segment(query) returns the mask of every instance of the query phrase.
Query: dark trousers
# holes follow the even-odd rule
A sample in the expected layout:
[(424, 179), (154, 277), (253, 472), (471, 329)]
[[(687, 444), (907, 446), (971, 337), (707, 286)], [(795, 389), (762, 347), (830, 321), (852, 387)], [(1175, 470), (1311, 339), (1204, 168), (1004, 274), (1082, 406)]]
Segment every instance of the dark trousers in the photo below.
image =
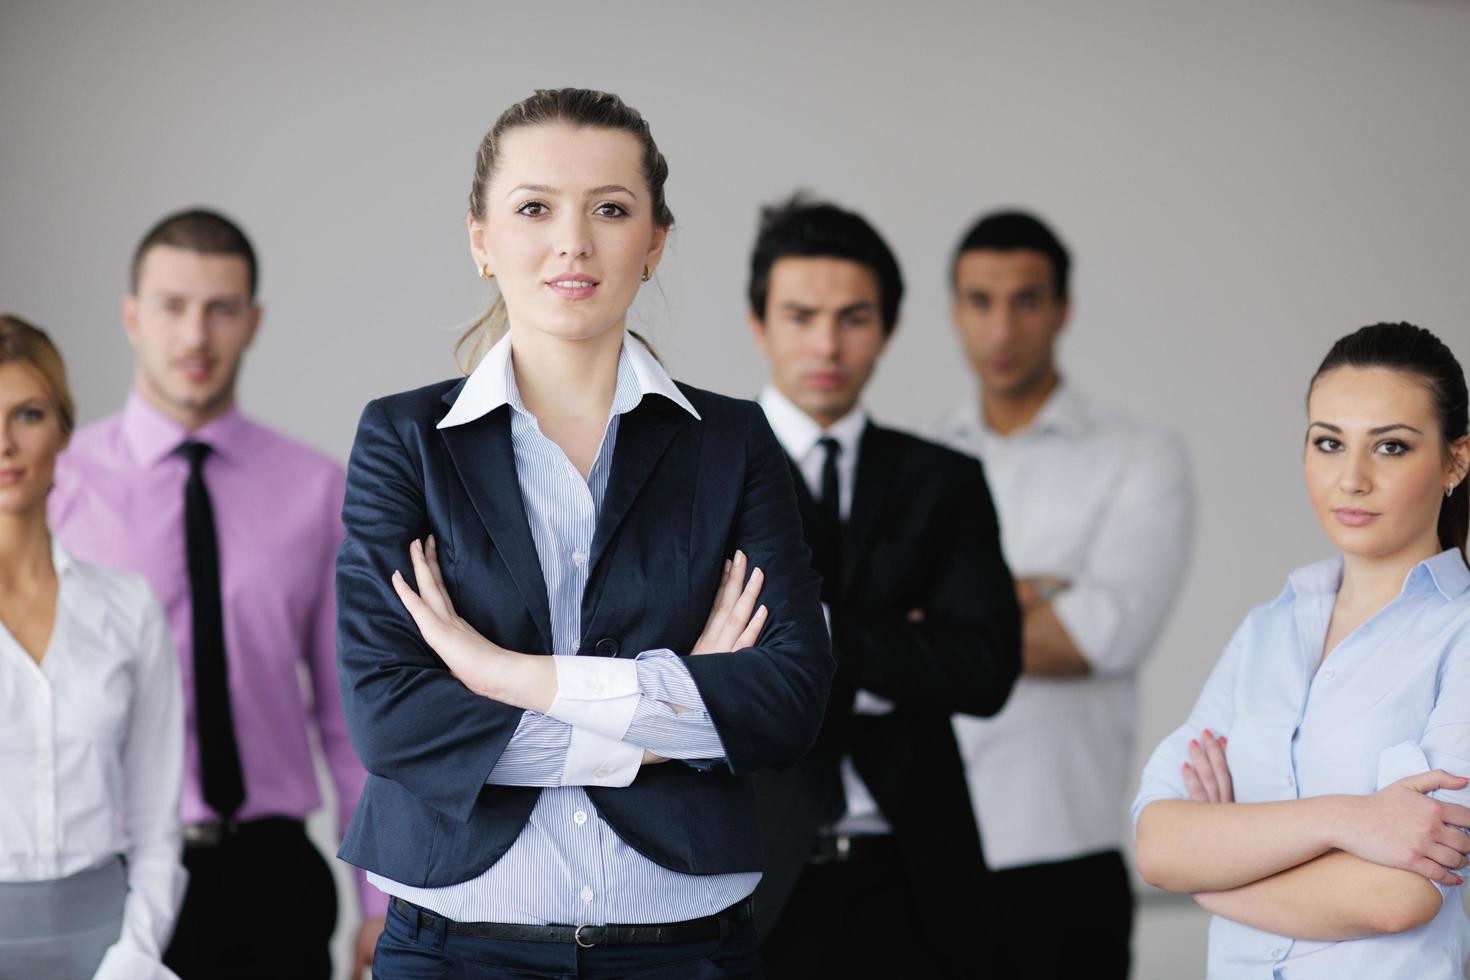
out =
[(373, 980), (514, 980), (578, 978), (657, 980), (716, 980), (720, 978), (758, 978), (762, 977), (754, 925), (750, 920), (726, 927), (719, 938), (699, 942), (602, 946), (586, 949), (570, 943), (490, 939), (447, 934), (445, 920), (436, 917), (432, 925), (409, 919), (394, 903), (388, 909), (386, 925), (375, 950)]
[(307, 837), (300, 821), (269, 820), (241, 825), (237, 834), (216, 845), (186, 845), (184, 863), (190, 877), (175, 934), (165, 955), (165, 964), (184, 980), (331, 980), (329, 944), (337, 916), (337, 901), (331, 870)]
[(1126, 980), (1131, 965), (1130, 943), (1135, 903), (1122, 853), (1109, 851), (1070, 860), (1021, 867), (992, 872), (996, 898), (991, 947), (999, 955), (985, 958), (1004, 965), (993, 975), (1004, 977), (1025, 977), (1031, 980)]
[(979, 925), (966, 910), (939, 907), (911, 882), (898, 841), (891, 835), (854, 838), (847, 860), (806, 864), (761, 951), (769, 978), (866, 977), (934, 977), (974, 975), (973, 971), (954, 972), (963, 965), (965, 950), (980, 954), (970, 940)]

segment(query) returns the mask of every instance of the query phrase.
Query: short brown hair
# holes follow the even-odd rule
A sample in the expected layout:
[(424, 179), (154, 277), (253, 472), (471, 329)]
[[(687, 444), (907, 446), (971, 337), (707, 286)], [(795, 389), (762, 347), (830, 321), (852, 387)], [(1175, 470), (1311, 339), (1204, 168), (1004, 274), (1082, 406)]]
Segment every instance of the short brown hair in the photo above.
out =
[(168, 215), (151, 228), (136, 247), (132, 259), (130, 276), (131, 290), (136, 295), (143, 258), (154, 246), (170, 246), (209, 255), (236, 255), (244, 259), (248, 268), (249, 294), (252, 300), (257, 291), (258, 269), (255, 253), (248, 238), (237, 224), (218, 212), (200, 208), (191, 208)]
[(12, 313), (0, 313), (0, 363), (18, 363), (30, 367), (41, 380), (54, 404), (63, 436), (69, 436), (75, 427), (76, 410), (67, 380), (64, 362), (59, 351), (46, 332)]

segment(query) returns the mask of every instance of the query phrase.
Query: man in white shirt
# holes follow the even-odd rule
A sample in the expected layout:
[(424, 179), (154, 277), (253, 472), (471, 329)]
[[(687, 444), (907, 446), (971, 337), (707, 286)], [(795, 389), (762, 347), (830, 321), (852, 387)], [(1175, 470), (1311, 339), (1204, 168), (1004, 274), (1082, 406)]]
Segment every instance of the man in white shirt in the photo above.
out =
[(823, 577), (822, 597), (838, 668), (817, 742), (791, 769), (755, 774), (765, 873), (754, 897), (768, 976), (955, 976), (973, 972), (975, 949), (954, 936), (957, 921), (967, 930), (990, 914), (987, 881), (950, 719), (955, 712), (992, 716), (1004, 702), (1019, 668), (1020, 616), (982, 472), (975, 458), (870, 422), (859, 398), (896, 326), (903, 285), (897, 262), (877, 232), (860, 215), (798, 197), (765, 211), (751, 261), (749, 326), (771, 369), (760, 403), (790, 462), (813, 565)]
[[(1029, 213), (1001, 212), (982, 217), (963, 238), (953, 261), (953, 319), (981, 391), (934, 427), (935, 438), (980, 457), (986, 470), (1023, 613), (1022, 677), (1004, 711), (990, 720), (956, 715), (954, 722), (988, 865), (995, 873), (1001, 935), (1024, 935), (1064, 918), (1068, 941), (1000, 976), (1126, 978), (1134, 903), (1122, 854), (1127, 793), (1132, 784), (1137, 671), (1159, 636), (1183, 577), (1190, 548), (1193, 506), (1189, 462), (1178, 437), (1098, 408), (1058, 375), (1054, 350), (1070, 313), (1069, 254), (1051, 230)], [(1086, 912), (1063, 914), (1058, 895), (1076, 895)]]

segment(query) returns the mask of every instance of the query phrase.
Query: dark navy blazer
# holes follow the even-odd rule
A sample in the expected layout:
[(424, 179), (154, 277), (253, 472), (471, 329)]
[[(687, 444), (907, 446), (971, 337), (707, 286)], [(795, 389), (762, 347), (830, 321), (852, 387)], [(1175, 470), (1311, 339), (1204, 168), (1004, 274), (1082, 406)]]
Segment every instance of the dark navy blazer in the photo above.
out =
[[(512, 650), (545, 654), (552, 646), (547, 594), (515, 473), (507, 405), (465, 425), (436, 429), (465, 382), (445, 382), (368, 403), (350, 457), (343, 517), (346, 531), (337, 566), (339, 680), (347, 727), (369, 777), (338, 856), (350, 863), (411, 886), (444, 886), (475, 878), (499, 859), (520, 835), (541, 789), (484, 784), (517, 727), (522, 711), (468, 692), (423, 640), (389, 583), (395, 568), (412, 577), (407, 554), (411, 540), (435, 533), (447, 587), (460, 615), (484, 635)], [(643, 650), (666, 647), (687, 654), (703, 628), (726, 558), (741, 548), (766, 575), (761, 597), (770, 614), (757, 646), (732, 653), (684, 658), (725, 748), (726, 764), (707, 769), (675, 762), (644, 767), (629, 787), (586, 787), (601, 815), (622, 839), (651, 860), (678, 872), (708, 874), (760, 870), (761, 850), (749, 772), (791, 766), (816, 740), (834, 667), (819, 602), (820, 581), (810, 565), (788, 463), (758, 405), (679, 385), (702, 421), (654, 393), (622, 417), (581, 609), (581, 655), (632, 657)]]

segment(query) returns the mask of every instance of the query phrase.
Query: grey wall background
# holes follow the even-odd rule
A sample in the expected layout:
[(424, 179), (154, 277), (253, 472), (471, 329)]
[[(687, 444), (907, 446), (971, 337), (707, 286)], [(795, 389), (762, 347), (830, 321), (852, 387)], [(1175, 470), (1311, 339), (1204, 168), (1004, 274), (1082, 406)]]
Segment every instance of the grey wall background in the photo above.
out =
[[(616, 90), (645, 113), (673, 168), (668, 193), (679, 223), (668, 257), (634, 311), (677, 377), (728, 393), (754, 393), (764, 374), (743, 328), (744, 265), (759, 205), (804, 186), (866, 213), (899, 251), (910, 287), (901, 327), (867, 399), (878, 417), (916, 426), (973, 392), (948, 321), (944, 265), (960, 232), (979, 211), (1011, 203), (1035, 208), (1052, 220), (1077, 257), (1075, 318), (1062, 355), (1066, 376), (1100, 399), (1183, 431), (1193, 451), (1200, 499), (1196, 555), (1181, 603), (1144, 678), (1143, 748), (1179, 722), (1223, 643), (1247, 608), (1276, 594), (1287, 571), (1327, 551), (1300, 489), (1301, 394), (1331, 340), (1366, 321), (1407, 318), (1436, 330), (1470, 363), (1470, 193), (1470, 5), (1460, 0), (1121, 0), (1094, 2), (508, 4), (466, 2), (301, 4), (9, 2), (0, 7), (0, 303), (51, 329), (66, 353), (85, 420), (117, 408), (131, 376), (117, 309), (131, 247), (153, 220), (182, 204), (211, 203), (239, 217), (261, 252), (265, 323), (242, 380), (246, 410), (345, 459), (360, 408), (371, 397), (450, 375), (453, 337), (489, 298), (467, 257), (462, 220), (474, 146), (498, 111), (536, 87), (572, 84)], [(1163, 956), (1145, 929), (1144, 974)]]

